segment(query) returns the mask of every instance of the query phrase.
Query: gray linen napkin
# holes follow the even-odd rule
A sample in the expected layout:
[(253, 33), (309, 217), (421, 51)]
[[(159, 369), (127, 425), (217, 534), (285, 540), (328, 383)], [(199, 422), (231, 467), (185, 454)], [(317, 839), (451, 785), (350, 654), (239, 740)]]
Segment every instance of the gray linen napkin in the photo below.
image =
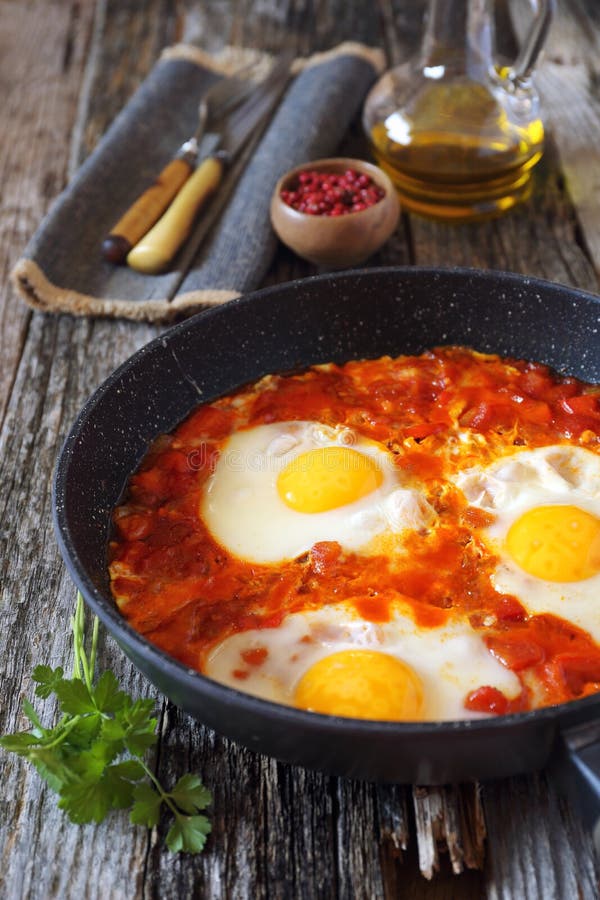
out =
[(297, 74), (242, 174), (234, 170), (218, 194), (218, 203), (230, 198), (214, 228), (193, 257), (184, 248), (171, 271), (155, 276), (143, 275), (124, 266), (114, 266), (100, 259), (100, 244), (120, 216), (157, 175), (183, 141), (195, 130), (199, 97), (220, 75), (220, 66), (195, 48), (182, 46), (168, 49), (48, 213), (12, 273), (13, 281), (26, 302), (40, 310), (89, 315), (105, 315), (152, 321), (167, 321), (231, 299), (258, 286), (271, 263), (277, 244), (269, 222), (269, 200), (278, 177), (291, 167), (334, 152), (383, 63), (381, 52), (352, 42), (294, 64)]

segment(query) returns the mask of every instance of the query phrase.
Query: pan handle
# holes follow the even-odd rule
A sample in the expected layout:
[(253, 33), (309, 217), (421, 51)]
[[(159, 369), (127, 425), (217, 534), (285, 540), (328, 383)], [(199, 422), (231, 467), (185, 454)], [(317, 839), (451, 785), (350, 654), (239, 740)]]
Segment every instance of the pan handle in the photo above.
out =
[(566, 729), (559, 733), (549, 765), (549, 771), (565, 794), (578, 804), (585, 824), (591, 832), (596, 852), (600, 857), (600, 721), (594, 721)]

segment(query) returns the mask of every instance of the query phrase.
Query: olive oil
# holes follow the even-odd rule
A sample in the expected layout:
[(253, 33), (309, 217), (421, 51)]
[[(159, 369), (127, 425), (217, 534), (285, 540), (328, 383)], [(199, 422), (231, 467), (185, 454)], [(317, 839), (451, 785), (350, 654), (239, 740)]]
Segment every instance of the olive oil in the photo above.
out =
[(402, 114), (395, 113), (373, 126), (370, 137), (377, 162), (392, 179), (406, 208), (439, 219), (459, 221), (482, 219), (504, 212), (528, 197), (531, 186), (531, 170), (542, 156), (544, 129), (539, 116), (525, 123), (513, 122), (494, 97), (478, 84), (436, 85), (416, 104), (412, 116), (406, 108)]
[(529, 76), (534, 56), (528, 53), (526, 72), (495, 65), (493, 57), (493, 18), (490, 0), (430, 0), (429, 21), (420, 56), (385, 74), (368, 96), (362, 120), (377, 162), (393, 180), (405, 208), (438, 220), (461, 222), (483, 220), (500, 214), (527, 199), (531, 191), (531, 173), (543, 153), (544, 130), (539, 111), (539, 99)]

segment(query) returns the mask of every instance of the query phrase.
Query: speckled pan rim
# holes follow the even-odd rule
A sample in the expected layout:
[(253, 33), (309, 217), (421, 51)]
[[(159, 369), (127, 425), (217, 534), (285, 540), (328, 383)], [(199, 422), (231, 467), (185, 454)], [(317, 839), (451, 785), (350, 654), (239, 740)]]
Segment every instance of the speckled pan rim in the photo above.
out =
[(475, 277), (494, 284), (504, 283), (556, 293), (597, 304), (600, 316), (600, 297), (579, 289), (537, 278), (496, 270), (483, 270), (461, 267), (405, 267), (368, 268), (313, 276), (268, 287), (233, 300), (223, 306), (209, 309), (173, 326), (141, 348), (117, 368), (84, 403), (63, 445), (57, 460), (52, 491), (52, 516), (58, 544), (70, 574), (91, 608), (118, 643), (121, 636), (134, 653), (154, 663), (167, 677), (172, 678), (184, 689), (201, 692), (227, 707), (242, 708), (260, 718), (272, 718), (284, 725), (288, 721), (306, 726), (307, 734), (316, 726), (320, 731), (345, 732), (349, 737), (358, 732), (374, 737), (394, 734), (410, 736), (463, 732), (478, 733), (510, 729), (530, 722), (555, 721), (558, 725), (562, 718), (592, 719), (600, 709), (600, 694), (550, 707), (493, 718), (423, 722), (393, 722), (344, 718), (305, 711), (261, 699), (218, 683), (185, 666), (148, 641), (131, 627), (120, 614), (113, 599), (106, 598), (93, 584), (75, 549), (64, 510), (69, 465), (81, 428), (88, 420), (99, 402), (125, 372), (135, 368), (139, 361), (182, 332), (202, 328), (202, 323), (216, 317), (227, 316), (231, 307), (252, 304), (255, 299), (297, 289), (298, 285), (333, 280), (353, 280), (383, 274), (395, 275), (401, 280), (404, 275)]

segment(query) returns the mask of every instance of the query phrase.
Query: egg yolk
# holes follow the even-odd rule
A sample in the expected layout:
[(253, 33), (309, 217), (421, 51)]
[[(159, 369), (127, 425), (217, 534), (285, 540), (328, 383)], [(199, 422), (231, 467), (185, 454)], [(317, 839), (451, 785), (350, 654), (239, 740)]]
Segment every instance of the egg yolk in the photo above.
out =
[(508, 551), (516, 563), (529, 574), (548, 581), (569, 582), (584, 580), (600, 572), (600, 519), (588, 512), (572, 505), (551, 505), (530, 509), (514, 522), (508, 532), (506, 542)]
[(294, 702), (297, 707), (321, 713), (354, 718), (378, 720), (419, 720), (423, 701), (423, 691), (420, 679), (410, 667), (394, 657), (377, 651), (361, 650), (347, 650), (335, 653), (318, 661), (304, 674), (295, 691)]
[(278, 494), (287, 506), (298, 512), (305, 513), (319, 513), (340, 507), (353, 502), (370, 493), (382, 484), (383, 476), (376, 462), (369, 456), (347, 447), (339, 446), (329, 446), (308, 451), (294, 458), (278, 476), (277, 485)]

